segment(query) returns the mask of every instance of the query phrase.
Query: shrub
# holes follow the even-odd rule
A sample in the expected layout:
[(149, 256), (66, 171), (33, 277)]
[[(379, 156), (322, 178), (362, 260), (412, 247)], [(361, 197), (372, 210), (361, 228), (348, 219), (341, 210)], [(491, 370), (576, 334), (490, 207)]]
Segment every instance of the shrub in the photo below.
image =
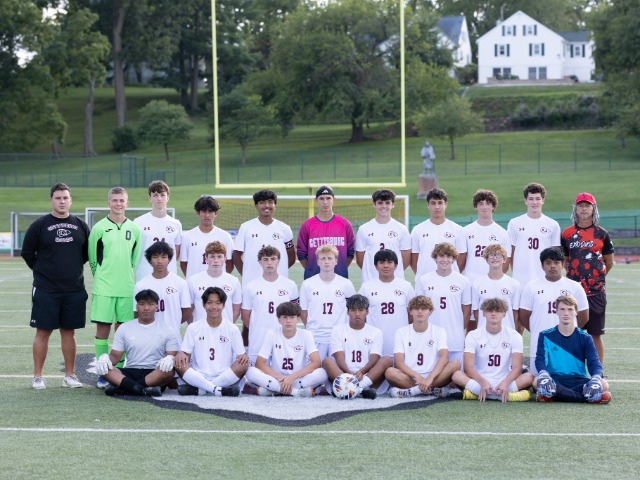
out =
[(130, 152), (137, 149), (139, 145), (138, 139), (134, 129), (128, 125), (123, 125), (125, 126), (115, 128), (113, 131), (112, 140), (112, 147), (115, 152), (120, 153)]

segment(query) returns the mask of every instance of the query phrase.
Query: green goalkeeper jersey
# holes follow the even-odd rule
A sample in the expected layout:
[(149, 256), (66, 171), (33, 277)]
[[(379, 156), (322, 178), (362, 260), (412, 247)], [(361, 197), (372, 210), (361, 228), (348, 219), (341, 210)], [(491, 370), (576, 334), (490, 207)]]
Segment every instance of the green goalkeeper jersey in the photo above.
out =
[(112, 297), (132, 297), (135, 283), (134, 273), (141, 253), (141, 233), (139, 227), (127, 218), (120, 226), (106, 217), (94, 225), (90, 233), (88, 251), (90, 265), (94, 278), (92, 293), (96, 295)]

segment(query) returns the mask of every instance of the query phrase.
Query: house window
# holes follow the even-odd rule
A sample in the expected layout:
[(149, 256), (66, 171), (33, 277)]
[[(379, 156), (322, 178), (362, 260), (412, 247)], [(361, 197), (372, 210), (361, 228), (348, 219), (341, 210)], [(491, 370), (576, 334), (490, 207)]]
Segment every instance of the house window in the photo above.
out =
[(547, 68), (545, 67), (539, 67), (538, 70), (538, 78), (541, 80), (546, 80), (547, 78)]
[(544, 43), (539, 43), (541, 44), (529, 44), (529, 56), (544, 56), (545, 52)]
[(502, 36), (516, 36), (516, 26), (514, 25), (502, 25)]
[(547, 78), (547, 68), (545, 67), (529, 67), (528, 70), (528, 79), (531, 80), (535, 80), (537, 79), (542, 80), (546, 80)]
[(498, 57), (499, 56), (510, 56), (510, 48), (509, 44), (504, 45), (506, 44), (499, 45), (501, 44), (495, 44), (494, 47), (494, 56)]
[(536, 77), (537, 71), (536, 67), (529, 67), (528, 70), (528, 79), (530, 80), (534, 80), (538, 77)]
[(536, 36), (537, 34), (537, 25), (523, 25), (523, 36)]
[(578, 57), (584, 57), (585, 55), (585, 50), (584, 45), (573, 45), (573, 55), (571, 56)]
[(510, 66), (505, 68), (493, 68), (493, 77), (500, 80), (504, 79), (508, 79), (511, 75), (511, 70)]

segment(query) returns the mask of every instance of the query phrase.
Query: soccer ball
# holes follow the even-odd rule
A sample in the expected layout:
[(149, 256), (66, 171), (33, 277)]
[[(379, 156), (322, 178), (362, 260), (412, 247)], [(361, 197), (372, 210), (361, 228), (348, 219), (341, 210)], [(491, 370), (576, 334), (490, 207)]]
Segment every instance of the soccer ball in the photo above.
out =
[(343, 373), (335, 378), (332, 386), (333, 392), (337, 398), (350, 400), (356, 397), (359, 393), (361, 389), (360, 388), (359, 382), (356, 377), (348, 373)]

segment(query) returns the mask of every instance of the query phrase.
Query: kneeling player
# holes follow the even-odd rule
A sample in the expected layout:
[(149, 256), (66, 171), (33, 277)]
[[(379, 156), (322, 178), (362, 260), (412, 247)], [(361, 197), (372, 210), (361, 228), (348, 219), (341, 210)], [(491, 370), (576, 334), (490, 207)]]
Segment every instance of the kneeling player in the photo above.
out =
[(501, 400), (502, 402), (513, 401), (527, 401), (530, 397), (528, 389), (533, 381), (533, 376), (529, 373), (522, 373), (523, 359), (523, 338), (518, 332), (502, 323), (509, 309), (509, 305), (504, 300), (497, 298), (490, 298), (483, 301), (480, 308), (485, 318), (485, 325), (479, 329), (471, 331), (466, 337), (464, 355), (464, 372), (460, 371), (454, 373), (452, 378), (453, 382), (463, 389), (463, 399), (472, 400), (479, 399), (482, 403), (487, 399)]
[[(161, 396), (161, 386), (167, 385), (174, 377), (174, 359), (179, 347), (179, 339), (171, 326), (155, 321), (154, 316), (158, 306), (159, 296), (152, 290), (146, 289), (139, 292), (135, 296), (138, 318), (122, 324), (116, 332), (112, 349), (110, 354), (102, 354), (96, 362), (96, 372), (110, 384), (105, 389), (106, 395), (134, 395)], [(126, 368), (114, 368), (113, 365), (118, 363), (126, 353)]]
[(298, 329), (297, 325), (301, 320), (301, 307), (297, 304), (290, 302), (285, 302), (277, 306), (276, 313), (281, 326), (268, 332), (260, 349), (256, 361), (256, 367), (250, 367), (247, 372), (247, 380), (258, 387), (256, 392), (261, 396), (286, 395), (304, 397), (310, 397), (314, 395), (314, 388), (324, 383), (327, 379), (327, 374), (321, 367), (320, 358), (312, 334), (306, 330)]
[(395, 398), (415, 396), (423, 394), (444, 397), (448, 396), (449, 390), (448, 385), (454, 372), (461, 369), (460, 363), (456, 360), (449, 361), (449, 353), (447, 345), (447, 335), (445, 330), (429, 322), (429, 318), (434, 309), (432, 302), (428, 297), (419, 294), (409, 302), (409, 313), (413, 320), (412, 324), (398, 329), (395, 336), (394, 355), (394, 367), (388, 368), (385, 373), (385, 377), (392, 386), (389, 390), (390, 396)]
[(239, 382), (246, 372), (249, 365), (249, 358), (246, 354), (241, 335), (237, 327), (229, 321), (223, 321), (223, 317), (227, 296), (221, 287), (208, 287), (201, 297), (207, 320), (193, 323), (188, 326), (180, 352), (176, 357), (175, 366), (177, 372), (187, 384), (178, 386), (178, 394), (183, 395), (199, 395), (211, 394), (217, 396), (238, 396), (240, 392)]
[(569, 402), (608, 403), (611, 399), (608, 383), (602, 377), (602, 367), (591, 335), (575, 326), (578, 309), (578, 304), (574, 296), (564, 295), (557, 298), (555, 302), (559, 322), (558, 326), (540, 332), (538, 340), (535, 363), (539, 374), (535, 382), (538, 401), (551, 402), (555, 400)]
[(383, 335), (381, 330), (366, 323), (369, 301), (365, 296), (356, 294), (347, 299), (346, 304), (349, 323), (339, 325), (333, 328), (331, 335), (331, 357), (327, 357), (322, 364), (331, 382), (342, 373), (351, 373), (357, 378), (362, 389), (360, 395), (365, 398), (375, 399), (377, 395), (375, 388), (382, 383), (386, 369), (392, 366), (391, 358), (387, 356), (382, 356)]

